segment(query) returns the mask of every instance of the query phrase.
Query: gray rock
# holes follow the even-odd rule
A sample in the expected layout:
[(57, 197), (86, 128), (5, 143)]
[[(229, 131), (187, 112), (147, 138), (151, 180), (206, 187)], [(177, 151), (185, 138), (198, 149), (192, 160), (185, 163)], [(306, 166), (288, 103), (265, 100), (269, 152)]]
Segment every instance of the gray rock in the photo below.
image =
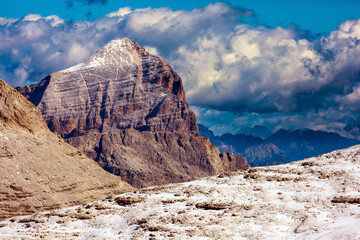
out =
[(197, 134), (198, 130), (194, 113), (190, 111), (186, 100), (181, 78), (164, 60), (157, 56), (151, 55), (142, 47), (128, 39), (116, 39), (106, 45), (85, 61), (68, 69), (49, 75), (39, 83), (29, 86), (16, 88), (21, 93), (38, 107), (51, 130), (58, 133), (65, 138), (83, 135), (89, 132), (105, 132), (112, 129), (127, 129), (132, 128), (140, 130), (181, 132), (192, 134)]
[(180, 76), (161, 58), (147, 53), (144, 48), (128, 39), (118, 39), (110, 42), (88, 59), (73, 67), (50, 75), (36, 85), (16, 88), (40, 109), (50, 129), (66, 138), (69, 143), (78, 148), (108, 171), (120, 176), (126, 181), (134, 186), (139, 187), (191, 180), (200, 177), (208, 176), (225, 171), (234, 170), (238, 167), (249, 168), (244, 158), (232, 156), (220, 158), (219, 151), (206, 137), (198, 136), (198, 129), (194, 113), (190, 111), (185, 99), (185, 94)]
[(190, 135), (182, 133), (172, 132), (142, 132), (132, 129), (126, 130), (116, 130), (106, 133), (99, 134), (99, 133), (86, 135), (67, 139), (67, 142), (83, 151), (89, 157), (93, 159), (106, 170), (112, 173), (120, 176), (125, 181), (138, 188), (156, 185), (187, 181), (206, 176), (218, 174), (222, 172), (250, 168), (245, 159), (230, 153), (219, 155), (219, 149), (211, 144), (207, 137)]

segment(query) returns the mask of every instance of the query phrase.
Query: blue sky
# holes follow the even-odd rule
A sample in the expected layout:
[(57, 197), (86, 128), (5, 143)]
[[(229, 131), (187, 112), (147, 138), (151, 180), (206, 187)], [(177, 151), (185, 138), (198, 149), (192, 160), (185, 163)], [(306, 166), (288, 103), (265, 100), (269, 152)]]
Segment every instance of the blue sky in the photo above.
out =
[[(280, 26), (287, 27), (291, 24), (296, 24), (302, 29), (311, 31), (315, 34), (320, 33), (328, 33), (333, 30), (341, 23), (349, 19), (355, 19), (360, 18), (360, 0), (305, 0), (299, 1), (277, 0), (230, 0), (226, 1), (236, 7), (242, 7), (253, 10), (257, 16), (259, 24), (265, 24), (271, 27), (275, 27)], [(150, 7), (154, 8), (167, 7), (177, 10), (185, 9), (190, 10), (204, 7), (210, 3), (214, 3), (218, 1), (200, 0), (195, 1), (191, 0), (178, 1), (160, 0), (124, 0), (120, 1), (116, 0), (89, 0), (94, 3), (90, 4), (85, 0), (70, 0), (74, 3), (72, 8), (67, 7), (69, 1), (63, 0), (56, 0), (52, 1), (44, 0), (34, 0), (30, 1), (26, 0), (0, 0), (0, 16), (8, 18), (20, 18), (30, 13), (34, 13), (46, 16), (55, 14), (64, 19), (82, 20), (82, 19), (103, 17), (110, 12), (115, 11), (121, 7), (129, 6), (133, 9)], [(87, 15), (91, 12), (90, 16)]]
[(13, 86), (25, 85), (38, 82), (47, 75), (79, 63), (114, 38), (127, 37), (139, 43), (152, 53), (163, 57), (182, 77), (188, 103), (197, 115), (197, 120), (218, 133), (234, 132), (241, 128), (258, 124), (263, 125), (274, 131), (280, 128), (307, 128), (332, 131), (342, 129), (347, 123), (357, 121), (360, 117), (360, 0), (296, 1), (279, 1), (251, 0), (222, 2), (210, 1), (161, 1), (69, 0), (53, 1), (37, 0), (31, 1), (11, 0), (0, 0), (0, 77)]

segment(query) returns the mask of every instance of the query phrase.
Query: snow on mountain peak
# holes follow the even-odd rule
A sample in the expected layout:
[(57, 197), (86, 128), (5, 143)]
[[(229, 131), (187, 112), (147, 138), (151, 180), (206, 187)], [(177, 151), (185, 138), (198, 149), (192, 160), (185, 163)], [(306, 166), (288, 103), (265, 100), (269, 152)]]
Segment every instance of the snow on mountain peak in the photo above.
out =
[(115, 65), (123, 67), (135, 64), (140, 64), (140, 60), (139, 55), (147, 55), (148, 53), (142, 47), (131, 40), (126, 38), (121, 38), (112, 40), (94, 54), (84, 61), (74, 66), (67, 69), (60, 71), (63, 73), (69, 73), (84, 70), (96, 68), (106, 67), (110, 67)]

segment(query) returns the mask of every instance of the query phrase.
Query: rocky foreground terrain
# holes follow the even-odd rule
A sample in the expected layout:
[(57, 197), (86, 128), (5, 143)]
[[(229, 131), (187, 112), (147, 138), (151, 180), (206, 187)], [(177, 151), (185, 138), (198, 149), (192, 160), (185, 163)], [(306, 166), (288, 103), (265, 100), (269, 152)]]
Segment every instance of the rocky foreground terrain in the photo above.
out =
[(16, 217), (0, 222), (0, 238), (5, 239), (167, 239), (309, 239), (360, 239), (360, 145), (296, 162), (275, 166), (254, 168), (247, 170), (224, 173), (217, 176), (180, 184), (174, 184), (147, 188), (115, 196), (89, 204), (59, 210), (55, 210), (22, 217)]
[(121, 193), (133, 189), (118, 177), (108, 173), (98, 166), (95, 162), (84, 155), (77, 149), (65, 143), (63, 139), (49, 130), (38, 109), (13, 88), (0, 79), (0, 208), (0, 220), (18, 215), (30, 214), (35, 212), (70, 206), (89, 202), (101, 199), (111, 194)]

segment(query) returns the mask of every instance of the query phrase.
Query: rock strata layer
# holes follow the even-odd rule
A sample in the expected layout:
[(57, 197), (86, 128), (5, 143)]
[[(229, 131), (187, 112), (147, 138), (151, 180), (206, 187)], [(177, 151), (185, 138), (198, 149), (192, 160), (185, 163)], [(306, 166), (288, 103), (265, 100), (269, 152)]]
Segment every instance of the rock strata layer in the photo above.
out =
[(181, 78), (164, 60), (147, 52), (139, 45), (128, 39), (117, 39), (110, 42), (85, 61), (68, 69), (49, 75), (39, 83), (29, 86), (17, 88), (24, 96), (35, 104), (41, 112), (51, 131), (59, 133), (64, 138), (83, 135), (89, 132), (105, 132), (112, 129), (127, 129), (131, 128), (150, 131), (168, 131), (194, 134), (198, 133), (195, 115), (189, 108), (186, 100)]
[(216, 174), (222, 171), (234, 170), (238, 167), (244, 168), (248, 167), (245, 159), (231, 155), (220, 157), (219, 150), (204, 137), (198, 136), (198, 129), (194, 113), (190, 110), (185, 98), (185, 94), (180, 76), (162, 58), (150, 54), (143, 48), (129, 39), (117, 39), (110, 42), (85, 61), (73, 67), (50, 75), (37, 84), (29, 86), (16, 88), (20, 92), (40, 109), (50, 129), (64, 137), (68, 143), (78, 148), (109, 172), (120, 176), (126, 181), (134, 186), (139, 187), (192, 180), (196, 178)]
[(132, 188), (118, 177), (108, 173), (102, 169), (95, 163), (84, 155), (77, 149), (64, 142), (59, 136), (49, 131), (38, 109), (14, 89), (0, 79), (0, 199), (0, 220), (14, 216), (29, 214), (36, 212), (85, 203), (104, 198), (109, 195), (131, 190)]
[(125, 181), (138, 188), (177, 182), (189, 181), (193, 179), (221, 173), (225, 171), (233, 171), (237, 169), (245, 169), (249, 167), (245, 159), (230, 153), (220, 155), (218, 148), (211, 144), (208, 138), (206, 137), (173, 132), (142, 132), (132, 129), (126, 130), (117, 130), (106, 133), (86, 135), (67, 139), (67, 142), (83, 151), (89, 157), (95, 160), (106, 170), (121, 177)]

